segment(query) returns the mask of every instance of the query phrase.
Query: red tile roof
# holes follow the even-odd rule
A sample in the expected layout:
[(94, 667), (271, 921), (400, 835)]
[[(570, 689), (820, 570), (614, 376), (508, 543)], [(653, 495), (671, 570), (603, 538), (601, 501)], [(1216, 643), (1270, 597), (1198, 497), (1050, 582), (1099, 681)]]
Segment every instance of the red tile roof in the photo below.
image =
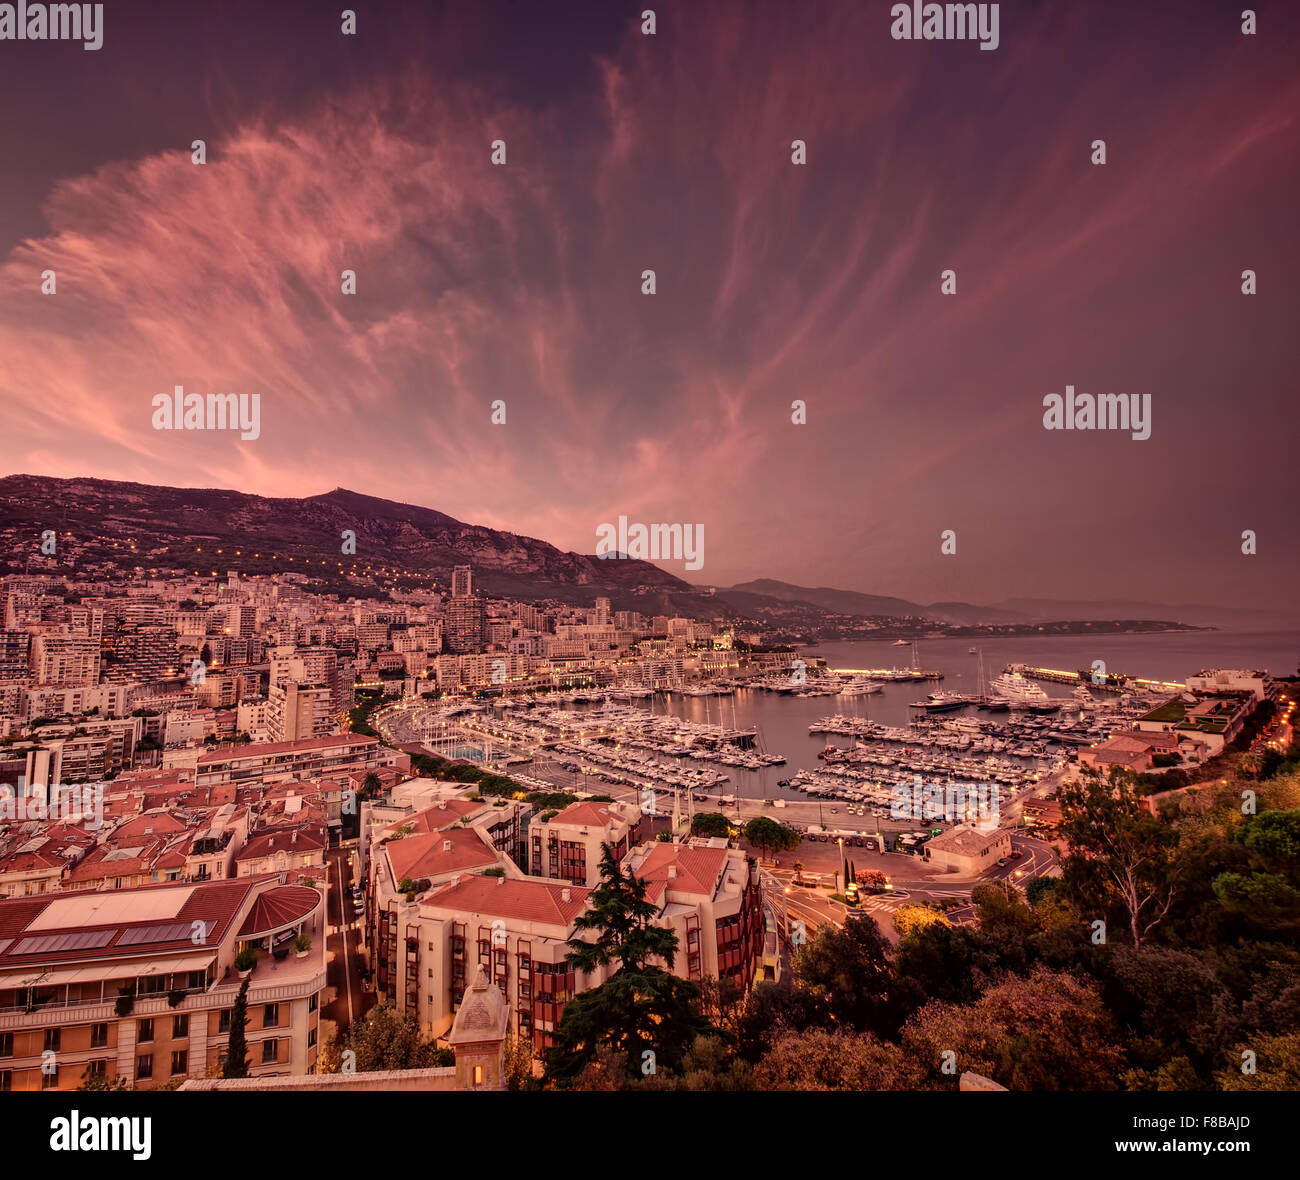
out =
[(283, 852), (287, 854), (299, 854), (321, 850), (327, 847), (328, 835), (319, 824), (309, 824), (293, 827), (278, 826), (270, 830), (252, 834), (247, 842), (235, 855), (236, 862), (243, 862)]
[(620, 817), (610, 809), (609, 804), (582, 801), (571, 804), (560, 812), (549, 822), (591, 826), (602, 828), (612, 823), (621, 822)]
[[(422, 913), (437, 910), (465, 911), (503, 918), (571, 928), (573, 920), (584, 910), (590, 889), (578, 886), (568, 886), (530, 879), (525, 880), (477, 876), (464, 876), (429, 895), (421, 905)], [(566, 889), (570, 900), (563, 900)]]
[[(242, 911), (252, 893), (276, 878), (272, 873), (217, 882), (157, 884), (102, 892), (79, 891), (47, 894), (36, 898), (0, 899), (0, 969), (42, 964), (160, 953), (196, 948), (192, 938), (194, 921), (207, 923), (205, 947), (214, 947), (225, 938), (234, 919)], [(85, 921), (69, 926), (40, 925), (36, 930), (27, 930), (52, 905), (74, 899), (87, 903), (102, 899), (107, 920)], [(26, 938), (94, 932), (106, 932), (101, 945), (66, 947), (15, 954)], [(168, 891), (177, 891), (179, 906), (167, 916), (133, 920), (129, 911), (133, 897), (154, 901)], [(141, 930), (172, 928), (178, 936), (154, 942), (138, 940)], [(142, 906), (142, 912), (155, 912)]]
[(322, 895), (314, 888), (298, 885), (284, 885), (264, 892), (257, 899), (239, 931), (239, 938), (251, 938), (273, 933), (307, 918), (322, 902)]
[(408, 826), (413, 833), (424, 833), (443, 830), (474, 814), (484, 810), (487, 804), (464, 799), (450, 799), (433, 804), (407, 818), (386, 825), (383, 832), (392, 833)]
[(497, 865), (497, 855), (475, 831), (453, 828), (446, 831), (439, 831), (407, 836), (383, 845), (395, 883), (408, 877), (414, 880), (483, 867)]
[[(652, 885), (647, 895), (657, 898), (667, 889), (713, 897), (728, 859), (729, 850), (725, 848), (704, 848), (678, 844), (656, 843), (637, 871), (637, 875)], [(675, 879), (669, 876), (669, 867), (676, 867)]]

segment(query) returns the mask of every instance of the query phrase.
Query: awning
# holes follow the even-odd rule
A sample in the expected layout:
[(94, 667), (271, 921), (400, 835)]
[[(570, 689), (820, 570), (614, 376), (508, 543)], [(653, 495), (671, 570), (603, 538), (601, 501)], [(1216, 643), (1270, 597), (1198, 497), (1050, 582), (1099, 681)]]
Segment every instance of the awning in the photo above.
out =
[(130, 979), (139, 976), (170, 974), (206, 969), (216, 955), (216, 950), (207, 953), (153, 960), (144, 964), (128, 961), (107, 961), (63, 968), (53, 968), (43, 972), (28, 971), (12, 976), (0, 976), (0, 988), (55, 987), (68, 984), (98, 982), (114, 979)]

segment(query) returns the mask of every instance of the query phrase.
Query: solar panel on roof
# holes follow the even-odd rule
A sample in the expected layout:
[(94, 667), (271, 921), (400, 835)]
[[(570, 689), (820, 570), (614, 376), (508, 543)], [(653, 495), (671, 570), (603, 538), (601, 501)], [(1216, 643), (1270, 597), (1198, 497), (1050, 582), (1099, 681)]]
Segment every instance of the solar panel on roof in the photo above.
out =
[[(195, 924), (190, 922), (181, 922), (155, 926), (142, 926), (127, 928), (119, 940), (118, 945), (139, 945), (183, 940), (192, 941), (193, 935), (197, 932)], [(201, 922), (204, 942), (215, 926), (215, 922)]]
[(12, 949), (10, 953), (18, 955), (44, 953), (97, 948), (107, 946), (117, 932), (116, 928), (110, 929), (86, 930), (47, 935), (33, 936), (21, 939)]

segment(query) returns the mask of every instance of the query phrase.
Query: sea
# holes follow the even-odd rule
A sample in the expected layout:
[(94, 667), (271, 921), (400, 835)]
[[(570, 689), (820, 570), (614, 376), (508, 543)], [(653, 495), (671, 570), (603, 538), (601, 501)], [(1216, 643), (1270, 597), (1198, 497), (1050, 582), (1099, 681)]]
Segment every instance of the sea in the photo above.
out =
[[(889, 725), (904, 726), (918, 713), (908, 706), (940, 688), (968, 694), (977, 693), (979, 656), (970, 652), (971, 638), (918, 639), (916, 646), (918, 667), (944, 672), (943, 681), (886, 683), (881, 693), (855, 697), (827, 696), (803, 698), (743, 688), (728, 696), (706, 697), (656, 696), (653, 710), (709, 723), (757, 729), (760, 748), (784, 755), (787, 763), (757, 771), (719, 766), (731, 779), (719, 790), (746, 798), (799, 798), (801, 794), (778, 784), (800, 769), (818, 769), (817, 753), (837, 738), (808, 734), (808, 726), (819, 718), (838, 713), (863, 716)], [(1090, 668), (1097, 659), (1104, 662), (1106, 671), (1139, 678), (1178, 681), (1210, 668), (1242, 668), (1264, 670), (1275, 676), (1295, 676), (1300, 662), (1300, 632), (1235, 632), (1209, 631), (1067, 636), (1010, 636), (977, 643), (988, 679), (998, 676), (1011, 662), (1067, 671)], [(823, 659), (831, 669), (908, 668), (912, 663), (912, 647), (894, 647), (891, 641), (830, 642), (801, 650), (804, 660)], [(1053, 698), (1069, 697), (1071, 685), (1042, 681), (1042, 687)], [(942, 714), (947, 719), (968, 714), (987, 721), (998, 718), (970, 708)]]

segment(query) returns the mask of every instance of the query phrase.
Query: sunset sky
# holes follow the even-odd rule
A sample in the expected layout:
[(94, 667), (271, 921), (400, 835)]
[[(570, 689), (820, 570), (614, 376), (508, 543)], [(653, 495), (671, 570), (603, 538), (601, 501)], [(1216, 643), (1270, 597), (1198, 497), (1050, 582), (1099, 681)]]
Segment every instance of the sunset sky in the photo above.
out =
[[(1300, 531), (1291, 494), (1297, 457), (1300, 230), (1300, 16), (1295, 5), (1260, 3), (1258, 35), (1240, 34), (1240, 3), (1001, 3), (999, 47), (890, 39), (890, 5), (872, 0), (356, 4), (358, 35), (341, 36), (337, 4), (109, 3), (99, 52), (68, 43), (0, 42), (0, 472), (105, 478), (303, 497), (343, 486), (593, 553), (602, 521), (703, 523), (705, 563), (689, 580), (724, 585), (759, 576), (930, 600), (1041, 596), (1291, 606), (1300, 596)], [(192, 391), (261, 394), (261, 437), (151, 429), (151, 399), (179, 384)], [(1043, 397), (1065, 388), (1152, 395), (1152, 436), (1043, 430)], [(940, 271), (957, 270), (957, 295), (940, 294)], [(357, 271), (357, 296), (339, 293), (343, 268)], [(1245, 268), (1258, 271), (1259, 295), (1240, 294)], [(489, 144), (505, 139), (509, 163), (492, 167)], [(1257, 531), (1258, 556), (1241, 555), (1242, 530)], [(956, 530), (957, 556), (939, 554), (943, 529)], [(791, 164), (791, 140), (807, 141), (807, 166)], [(1092, 140), (1106, 140), (1108, 164), (1090, 164)], [(208, 164), (191, 164), (193, 139), (207, 140)], [(657, 35), (639, 32), (645, 7), (657, 11)], [(806, 400), (808, 425), (791, 424), (793, 399)], [(40, 294), (44, 269), (57, 272), (57, 295)], [(645, 268), (657, 271), (657, 294), (640, 294)], [(493, 400), (506, 401), (507, 425), (491, 424)]]

